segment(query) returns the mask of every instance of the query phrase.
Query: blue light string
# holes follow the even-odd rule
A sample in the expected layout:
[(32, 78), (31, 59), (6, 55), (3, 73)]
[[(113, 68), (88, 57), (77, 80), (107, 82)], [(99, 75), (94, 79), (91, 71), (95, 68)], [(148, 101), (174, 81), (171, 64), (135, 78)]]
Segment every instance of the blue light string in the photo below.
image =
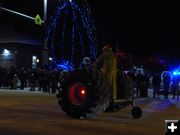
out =
[(61, 54), (63, 60), (64, 58), (64, 38), (65, 34), (64, 36), (65, 32), (66, 24), (66, 19), (68, 12), (68, 6), (65, 11), (65, 14), (63, 24), (64, 22), (62, 33), (62, 40), (61, 44), (62, 42), (61, 47), (61, 53), (62, 55)]
[[(82, 20), (84, 27), (85, 29), (86, 27), (86, 31), (89, 36), (89, 34), (88, 30), (90, 29), (87, 21), (86, 17), (84, 17), (84, 14), (78, 6), (73, 3), (72, 4), (75, 8), (76, 10), (80, 12)], [(90, 40), (90, 37), (89, 38)]]
[(73, 69), (73, 68), (69, 63), (69, 61), (66, 61), (62, 60), (62, 62), (60, 64), (56, 62), (58, 61), (54, 60), (54, 64), (56, 65), (57, 69), (62, 69), (68, 71), (72, 71)]
[(93, 51), (93, 56), (97, 56), (97, 42), (96, 33), (96, 29), (94, 21), (94, 19), (92, 19), (91, 14), (91, 9), (89, 7), (87, 2), (85, 3), (87, 3), (85, 6), (84, 4), (84, 9), (85, 9), (88, 11), (84, 13), (87, 13), (87, 17), (89, 21), (90, 25), (90, 26), (92, 29), (92, 38), (93, 40), (92, 39), (93, 44), (92, 49), (96, 51)]
[[(54, 44), (55, 46), (54, 40), (56, 28), (57, 20), (59, 17), (61, 10), (63, 10), (65, 6), (66, 6), (68, 2), (65, 2), (64, 5), (61, 6), (61, 4), (58, 8), (58, 11), (55, 16), (51, 24), (48, 28), (47, 36), (47, 40), (48, 40), (50, 36), (50, 32), (52, 31), (53, 35), (50, 40), (51, 45), (52, 57), (55, 58), (54, 53)], [(51, 18), (52, 20), (52, 17)]]
[[(94, 20), (92, 19), (90, 19), (90, 8), (86, 8), (89, 6), (84, 6), (86, 10), (85, 14), (78, 6), (68, 0), (65, 3), (64, 1), (66, 0), (59, 0), (59, 2), (64, 3), (63, 5), (61, 4), (58, 8), (58, 13), (57, 11), (54, 17), (55, 18), (51, 17), (52, 24), (48, 27), (47, 34), (47, 40), (49, 40), (51, 41), (51, 45), (52, 55), (54, 59), (54, 47), (55, 43), (54, 42), (56, 27), (57, 20), (59, 17), (61, 10), (64, 9), (65, 6), (67, 6), (67, 3), (70, 2), (72, 6), (73, 12), (73, 19), (72, 36), (72, 49), (71, 64), (75, 63), (73, 62), (75, 43), (75, 22), (77, 22), (77, 14), (76, 16), (75, 8), (77, 12), (78, 11), (79, 11), (83, 24), (83, 25), (85, 29), (89, 40), (90, 46), (90, 55), (94, 58), (95, 58), (97, 53), (96, 46), (96, 40), (95, 33), (96, 35), (94, 28), (95, 30)], [(76, 28), (78, 31), (80, 39), (80, 44), (82, 47), (82, 55), (84, 55), (84, 48), (83, 44), (82, 33), (81, 33), (79, 28), (78, 23), (77, 23)], [(66, 22), (65, 24), (66, 19), (64, 19), (64, 22), (62, 36), (62, 48), (64, 48), (63, 44), (64, 40), (64, 33), (66, 26)], [(66, 12), (68, 11), (65, 11), (65, 16), (67, 15)], [(49, 34), (53, 33), (52, 36)], [(63, 51), (65, 49), (62, 49), (62, 53)]]
[(90, 27), (92, 31), (90, 33), (92, 37), (92, 46), (89, 47), (93, 47), (90, 49), (95, 51), (92, 51), (93, 55), (93, 56), (97, 56), (97, 44), (96, 33), (96, 29), (94, 21), (94, 19), (92, 19), (91, 14), (91, 9), (89, 7), (87, 1), (85, 5), (84, 3), (84, 9), (87, 11), (84, 13), (88, 14), (86, 15), (88, 20), (89, 20)]
[[(85, 54), (83, 41), (81, 32), (80, 31), (77, 21), (77, 17), (76, 12), (74, 12), (74, 16), (76, 25), (76, 28), (79, 34), (80, 40), (80, 44), (82, 48), (82, 50), (81, 55), (84, 56)], [(70, 4), (73, 6), (75, 5)]]
[[(52, 53), (52, 57), (55, 58), (54, 54), (54, 50), (55, 42), (54, 44), (55, 31), (55, 27), (53, 30), (53, 37), (51, 39), (51, 43)], [(54, 22), (54, 26), (56, 26), (56, 22)]]
[[(75, 20), (75, 13), (74, 6), (72, 6), (73, 14), (73, 20), (72, 33), (72, 50), (71, 61), (71, 65), (75, 64), (74, 63), (74, 58), (73, 60), (74, 54), (75, 40), (75, 28), (74, 24)], [(70, 3), (73, 4), (73, 2)]]
[(73, 3), (71, 4), (74, 4), (74, 8), (75, 7), (78, 12), (79, 10), (79, 12), (81, 15), (81, 17), (84, 27), (85, 28), (89, 39), (90, 45), (90, 54), (93, 59), (97, 58), (96, 57), (96, 52), (95, 47), (92, 46), (96, 46), (94, 44), (94, 40), (92, 36), (92, 32), (93, 33), (90, 26), (88, 22), (88, 20), (86, 16), (78, 6)]
[(94, 41), (93, 34), (90, 24), (86, 21), (88, 20), (86, 16), (85, 15), (84, 13), (83, 16), (85, 18), (87, 26), (87, 31), (89, 39), (90, 45), (90, 54), (94, 59), (96, 56), (94, 46), (95, 46)]
[(49, 39), (51, 30), (55, 27), (56, 29), (56, 23), (58, 16), (59, 18), (60, 12), (60, 11), (64, 9), (64, 8), (67, 4), (69, 2), (65, 2), (61, 7), (61, 4), (58, 8), (58, 12), (56, 12), (54, 19), (52, 16), (50, 19), (51, 23), (52, 21), (51, 25), (48, 26), (47, 33), (47, 41)]

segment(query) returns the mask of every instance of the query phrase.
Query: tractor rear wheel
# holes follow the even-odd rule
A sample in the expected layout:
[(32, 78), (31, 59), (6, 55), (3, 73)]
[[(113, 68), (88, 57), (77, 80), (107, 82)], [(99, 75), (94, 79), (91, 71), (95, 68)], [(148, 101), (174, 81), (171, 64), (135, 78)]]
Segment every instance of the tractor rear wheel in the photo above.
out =
[(61, 86), (61, 96), (59, 99), (59, 103), (63, 111), (68, 115), (74, 118), (78, 118), (83, 119), (91, 118), (104, 111), (109, 105), (112, 95), (112, 89), (106, 77), (100, 72), (93, 69), (82, 68), (82, 69), (75, 70), (69, 73), (66, 78), (62, 81)]

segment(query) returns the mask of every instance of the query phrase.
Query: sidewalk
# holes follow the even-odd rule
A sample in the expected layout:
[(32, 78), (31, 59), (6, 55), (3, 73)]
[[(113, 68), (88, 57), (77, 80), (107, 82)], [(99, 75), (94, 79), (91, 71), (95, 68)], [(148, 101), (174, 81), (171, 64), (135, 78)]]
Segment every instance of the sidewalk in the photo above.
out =
[(30, 91), (30, 87), (26, 87), (25, 89), (24, 87), (24, 90), (19, 89), (19, 88), (15, 90), (13, 89), (4, 89), (0, 88), (0, 96), (33, 96), (31, 95), (36, 96), (54, 96), (55, 94), (45, 92), (41, 91), (38, 91), (38, 87), (35, 88), (35, 91)]

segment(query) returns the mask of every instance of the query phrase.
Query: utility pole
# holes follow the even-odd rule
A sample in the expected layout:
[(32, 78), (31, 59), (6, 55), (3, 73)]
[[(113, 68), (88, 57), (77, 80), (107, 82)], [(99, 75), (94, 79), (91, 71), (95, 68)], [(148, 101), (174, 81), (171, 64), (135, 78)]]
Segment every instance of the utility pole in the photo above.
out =
[(48, 52), (48, 48), (47, 43), (48, 45), (46, 38), (46, 27), (47, 23), (46, 25), (47, 15), (47, 0), (44, 0), (44, 14), (43, 18), (44, 22), (45, 22), (43, 27), (44, 37), (43, 36), (44, 40), (43, 38), (42, 52), (42, 64), (43, 66), (47, 64), (48, 64), (49, 59)]

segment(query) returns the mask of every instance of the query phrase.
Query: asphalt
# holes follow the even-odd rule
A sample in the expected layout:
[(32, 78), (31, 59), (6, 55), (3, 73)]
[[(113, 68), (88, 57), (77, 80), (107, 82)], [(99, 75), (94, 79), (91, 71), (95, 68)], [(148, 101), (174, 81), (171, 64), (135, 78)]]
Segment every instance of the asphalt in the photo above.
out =
[(162, 95), (159, 99), (152, 99), (152, 89), (149, 90), (149, 98), (135, 98), (136, 103), (143, 111), (143, 116), (139, 119), (134, 119), (131, 114), (132, 107), (130, 106), (127, 107), (118, 112), (110, 113), (104, 112), (97, 116), (92, 119), (84, 120), (73, 119), (65, 114), (61, 109), (57, 102), (59, 102), (54, 94), (48, 93), (44, 93), (40, 91), (30, 92), (29, 89), (21, 90), (12, 90), (0, 89), (0, 135), (165, 135), (165, 120), (173, 120), (180, 119), (180, 100), (173, 100), (171, 95), (166, 101)]

